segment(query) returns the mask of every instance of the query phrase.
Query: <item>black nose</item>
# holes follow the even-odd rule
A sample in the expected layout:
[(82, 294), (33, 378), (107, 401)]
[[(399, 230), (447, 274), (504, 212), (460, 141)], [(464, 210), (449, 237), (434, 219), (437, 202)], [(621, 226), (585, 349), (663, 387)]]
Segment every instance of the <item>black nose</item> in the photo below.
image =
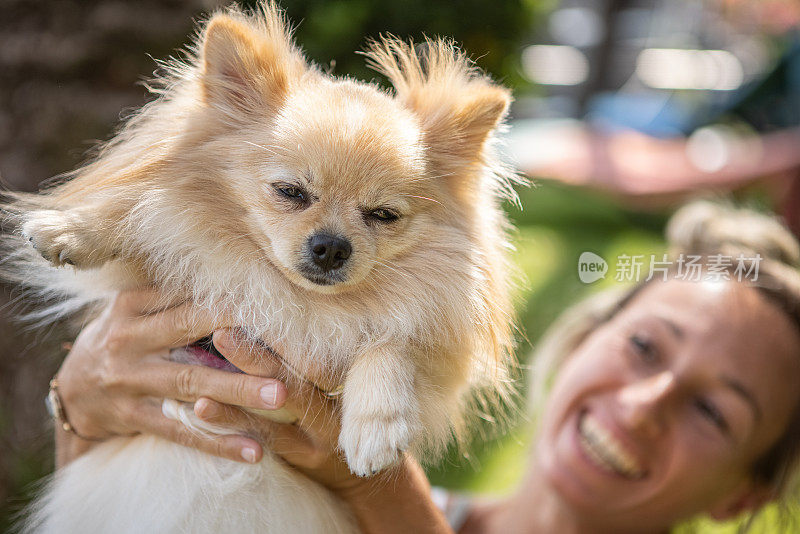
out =
[(310, 238), (308, 246), (312, 258), (315, 264), (326, 272), (340, 268), (350, 256), (352, 252), (351, 244), (345, 239), (325, 234), (315, 234)]

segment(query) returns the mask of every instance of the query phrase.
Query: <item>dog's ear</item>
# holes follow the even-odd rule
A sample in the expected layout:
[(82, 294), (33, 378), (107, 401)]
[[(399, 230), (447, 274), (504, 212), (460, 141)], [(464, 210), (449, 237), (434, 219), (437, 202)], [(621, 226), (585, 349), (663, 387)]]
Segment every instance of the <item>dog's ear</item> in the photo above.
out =
[(271, 4), (267, 4), (257, 16), (247, 17), (234, 12), (214, 16), (207, 25), (203, 34), (201, 48), (202, 71), (201, 78), (202, 89), (207, 103), (231, 115), (243, 110), (250, 112), (274, 112), (281, 104), (292, 87), (308, 68), (302, 55), (292, 42), (290, 33), (280, 12)]
[(449, 105), (442, 107), (434, 98), (432, 102), (423, 97), (417, 104), (416, 110), (421, 115), (423, 128), (431, 156), (441, 168), (442, 173), (457, 171), (460, 166), (471, 164), (481, 159), (485, 142), (504, 118), (511, 100), (509, 91), (497, 86), (480, 83), (472, 83), (468, 91), (460, 95), (456, 92)]
[(398, 99), (419, 117), (431, 161), (440, 174), (453, 174), (465, 167), (482, 160), (486, 143), (505, 116), (511, 101), (511, 95), (509, 90), (492, 82), (489, 78), (481, 74), (453, 44), (444, 40), (428, 40), (419, 47), (419, 53), (411, 44), (389, 37), (373, 42), (366, 53), (370, 66), (388, 77), (395, 89)]

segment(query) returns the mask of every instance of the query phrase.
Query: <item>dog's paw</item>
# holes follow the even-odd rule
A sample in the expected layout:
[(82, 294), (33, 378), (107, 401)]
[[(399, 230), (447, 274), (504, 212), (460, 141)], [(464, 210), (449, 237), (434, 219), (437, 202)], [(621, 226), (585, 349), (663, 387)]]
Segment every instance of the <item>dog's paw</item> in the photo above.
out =
[(359, 476), (367, 476), (375, 473), (397, 462), (402, 454), (409, 446), (416, 432), (415, 426), (410, 419), (399, 417), (386, 418), (377, 416), (373, 417), (362, 416), (343, 421), (342, 428), (339, 438), (339, 445), (345, 455), (350, 471)]
[(20, 230), (22, 234), (36, 250), (43, 257), (54, 265), (58, 266), (65, 265), (74, 265), (75, 261), (70, 253), (70, 242), (75, 239), (69, 235), (69, 231), (66, 227), (66, 222), (60, 212), (43, 210), (31, 214)]
[(55, 266), (72, 265), (78, 267), (88, 266), (91, 254), (83, 251), (87, 248), (81, 238), (71, 227), (70, 222), (63, 212), (51, 210), (40, 210), (30, 214), (21, 228), (21, 233), (43, 258), (47, 260)]

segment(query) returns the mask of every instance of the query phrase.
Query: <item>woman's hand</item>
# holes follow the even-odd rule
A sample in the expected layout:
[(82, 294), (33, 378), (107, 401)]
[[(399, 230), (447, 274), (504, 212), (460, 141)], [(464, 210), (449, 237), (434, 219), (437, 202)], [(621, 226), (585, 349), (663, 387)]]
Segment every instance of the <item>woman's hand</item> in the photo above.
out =
[[(287, 463), (310, 478), (327, 487), (350, 506), (364, 533), (452, 533), (444, 517), (431, 500), (429, 483), (422, 469), (408, 456), (404, 456), (400, 463), (373, 476), (364, 478), (352, 474), (338, 449), (339, 412), (336, 400), (329, 399), (322, 391), (310, 383), (298, 379), (292, 383), (284, 407), (298, 419), (292, 424), (277, 423), (208, 398), (201, 398), (195, 404), (195, 415), (208, 422), (245, 430), (260, 437), (267, 446)], [(213, 342), (218, 351), (233, 364), (247, 373), (269, 376), (281, 376), (282, 366), (272, 353), (241, 340), (229, 328), (214, 332)]]
[(189, 304), (183, 304), (163, 310), (153, 310), (158, 293), (147, 290), (120, 293), (101, 315), (82, 330), (58, 373), (60, 397), (68, 420), (78, 434), (91, 440), (85, 440), (59, 429), (57, 436), (57, 464), (62, 465), (88, 449), (98, 440), (115, 436), (149, 433), (219, 456), (242, 462), (258, 462), (263, 454), (258, 441), (243, 435), (204, 437), (190, 431), (180, 423), (164, 416), (161, 411), (162, 400), (166, 397), (192, 403), (203, 396), (221, 403), (265, 410), (280, 408), (286, 397), (286, 390), (282, 383), (273, 379), (172, 362), (168, 359), (170, 349), (184, 346), (225, 325), (215, 321), (208, 313)]
[[(208, 423), (239, 429), (258, 438), (288, 463), (311, 478), (334, 490), (345, 489), (364, 480), (352, 474), (337, 450), (339, 427), (339, 417), (337, 401), (327, 398), (323, 392), (312, 384), (296, 376), (291, 383), (290, 394), (282, 397), (284, 408), (298, 419), (292, 424), (281, 424), (242, 409), (231, 402), (225, 403), (209, 394), (196, 401), (194, 409), (196, 415)], [(280, 360), (268, 350), (242, 338), (236, 330), (226, 328), (215, 331), (213, 337), (214, 346), (228, 361), (249, 375), (272, 376), (285, 376), (287, 371)]]

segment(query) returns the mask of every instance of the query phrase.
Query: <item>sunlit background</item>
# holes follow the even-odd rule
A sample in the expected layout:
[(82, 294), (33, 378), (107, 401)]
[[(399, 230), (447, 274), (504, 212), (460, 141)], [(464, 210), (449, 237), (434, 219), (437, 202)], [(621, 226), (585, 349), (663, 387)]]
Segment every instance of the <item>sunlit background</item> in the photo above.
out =
[[(332, 73), (380, 80), (355, 52), (381, 32), (419, 39), (422, 35), (447, 35), (463, 46), (483, 69), (514, 89), (515, 101), (505, 142), (507, 155), (535, 184), (520, 191), (523, 209), (508, 206), (517, 227), (514, 259), (525, 279), (517, 294), (521, 330), (518, 355), (521, 378), (532, 346), (550, 322), (572, 302), (613, 283), (613, 275), (586, 286), (577, 277), (577, 258), (587, 250), (609, 259), (620, 255), (663, 253), (662, 229), (670, 212), (684, 200), (700, 193), (732, 196), (754, 206), (780, 212), (797, 233), (800, 228), (800, 53), (798, 2), (787, 0), (618, 0), (583, 1), (525, 0), (283, 1), (297, 29), (297, 38), (310, 57)], [(9, 189), (35, 190), (41, 181), (77, 166), (96, 140), (108, 139), (120, 117), (149, 99), (140, 82), (154, 71), (154, 59), (178, 54), (199, 17), (224, 3), (212, 1), (60, 1), (4, 0), (0, 6), (0, 181)], [(53, 469), (50, 429), (42, 400), (63, 353), (60, 344), (69, 338), (56, 332), (23, 334), (5, 306), (0, 333), (0, 532), (29, 497), (33, 482)], [(532, 426), (523, 414), (515, 413), (511, 430), (501, 438), (478, 440), (466, 455), (454, 453), (429, 473), (434, 483), (469, 492), (501, 493), (512, 488), (522, 472)], [(754, 531), (775, 532), (771, 511)], [(702, 525), (701, 532), (724, 532), (736, 527)], [(8, 302), (14, 294), (6, 287), (1, 302)], [(492, 421), (480, 424), (491, 434)]]

